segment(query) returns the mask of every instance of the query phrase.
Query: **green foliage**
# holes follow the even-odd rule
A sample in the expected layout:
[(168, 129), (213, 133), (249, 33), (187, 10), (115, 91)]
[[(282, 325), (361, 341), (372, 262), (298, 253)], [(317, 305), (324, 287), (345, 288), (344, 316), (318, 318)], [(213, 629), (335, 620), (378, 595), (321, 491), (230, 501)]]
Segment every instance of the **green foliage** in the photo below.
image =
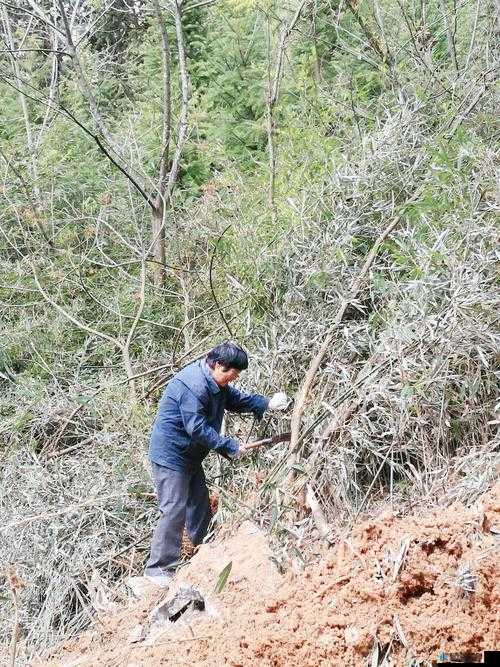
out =
[[(326, 455), (345, 457), (337, 469), (325, 458), (311, 471), (305, 458), (296, 469), (316, 480), (332, 472), (327, 488), (342, 488), (342, 498), (355, 503), (394, 433), (399, 439), (394, 482), (396, 492), (416, 487), (407, 470), (426, 471), (433, 452), (442, 467), (444, 455), (459, 445), (485, 450), (491, 430), (493, 335), (495, 320), (492, 231), (498, 196), (494, 170), (496, 113), (491, 76), (491, 18), (474, 3), (445, 3), (458, 16), (452, 27), (459, 71), (455, 70), (440, 3), (358, 2), (360, 22), (343, 2), (309, 3), (287, 39), (279, 92), (274, 109), (275, 211), (269, 205), (269, 161), (266, 122), (269, 77), (274, 75), (281, 32), (298, 4), (248, 0), (224, 0), (185, 12), (183, 19), (189, 81), (188, 135), (173, 196), (166, 213), (166, 277), (163, 288), (153, 284), (150, 252), (141, 314), (141, 260), (153, 239), (150, 207), (89, 136), (65, 114), (26, 97), (27, 121), (7, 57), (2, 61), (0, 135), (2, 174), (0, 212), (0, 404), (2, 443), (16, 477), (31, 465), (19, 493), (24, 508), (25, 485), (39, 473), (43, 510), (59, 495), (46, 488), (61, 470), (64, 477), (81, 475), (88, 486), (71, 487), (70, 500), (93, 493), (96, 478), (113, 489), (122, 482), (136, 503), (149, 483), (142, 460), (162, 383), (176, 369), (228, 335), (214, 302), (212, 287), (235, 336), (249, 348), (257, 362), (247, 375), (249, 388), (268, 393), (284, 386), (293, 394), (326, 332), (336, 331), (304, 422), (345, 391), (372, 357), (391, 358), (391, 366), (355, 397), (360, 408), (338, 436), (340, 445)], [(116, 1), (78, 44), (78, 56), (114, 148), (101, 136), (69, 55), (60, 56), (55, 100), (86, 126), (154, 197), (163, 139), (164, 79), (161, 34), (149, 4)], [(42, 467), (36, 458), (41, 445), (51, 440), (62, 416), (82, 408), (60, 446), (93, 436), (92, 447)], [(48, 99), (54, 55), (40, 50), (17, 55), (22, 77), (32, 85), (30, 96)], [(173, 16), (165, 10), (163, 18), (171, 48), (172, 117), (169, 162), (177, 147), (181, 104), (179, 62)], [(380, 232), (398, 215), (399, 224), (381, 246), (356, 300), (338, 328), (333, 320)], [(26, 49), (46, 48), (46, 33), (16, 17), (16, 44), (26, 32)], [(33, 591), (24, 612), (31, 618), (26, 643), (36, 644), (44, 631), (37, 616), (41, 602)], [(134, 540), (148, 510), (130, 504), (126, 493), (121, 503)], [(280, 508), (263, 490), (260, 522), (280, 528)], [(92, 0), (75, 17), (75, 32), (83, 36), (88, 17), (99, 18), (102, 3)], [(102, 559), (104, 537), (93, 535), (82, 571)], [(128, 351), (136, 383), (135, 397), (126, 383), (124, 345), (135, 321)], [(384, 63), (371, 42), (367, 25), (391, 53), (392, 61)], [(425, 344), (399, 372), (409, 343), (421, 336)], [(239, 470), (225, 471), (224, 481), (245, 493), (248, 481), (239, 486)], [(229, 577), (230, 563), (221, 572), (217, 586), (221, 591)], [(314, 436), (303, 441), (304, 457)], [(59, 543), (44, 535), (41, 544)], [(66, 609), (63, 595), (55, 607)], [(443, 333), (433, 329), (442, 319)]]
[(214, 593), (217, 594), (221, 593), (225, 586), (228, 580), (232, 567), (232, 561), (230, 561), (222, 570), (219, 575), (218, 579), (214, 588)]

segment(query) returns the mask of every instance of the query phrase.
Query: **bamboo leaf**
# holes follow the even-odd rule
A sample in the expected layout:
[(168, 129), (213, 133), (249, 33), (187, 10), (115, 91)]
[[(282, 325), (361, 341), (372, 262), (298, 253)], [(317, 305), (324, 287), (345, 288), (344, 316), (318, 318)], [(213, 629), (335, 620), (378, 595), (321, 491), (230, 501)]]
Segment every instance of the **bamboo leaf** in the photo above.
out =
[(221, 593), (225, 586), (232, 568), (232, 561), (230, 561), (222, 570), (219, 575), (217, 582), (213, 591), (217, 594)]

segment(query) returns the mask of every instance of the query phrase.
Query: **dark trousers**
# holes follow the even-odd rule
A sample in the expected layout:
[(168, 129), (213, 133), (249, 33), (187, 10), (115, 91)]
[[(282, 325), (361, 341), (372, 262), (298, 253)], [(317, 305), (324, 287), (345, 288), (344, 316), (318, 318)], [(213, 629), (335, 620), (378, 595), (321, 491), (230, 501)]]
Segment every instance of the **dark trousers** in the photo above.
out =
[(209, 498), (204, 472), (201, 466), (192, 472), (171, 470), (165, 467), (152, 462), (152, 470), (161, 516), (153, 535), (150, 557), (146, 565), (145, 574), (152, 576), (165, 574), (174, 569), (179, 562), (182, 533), (184, 526), (192, 543), (196, 545), (201, 544), (207, 533), (211, 517)]

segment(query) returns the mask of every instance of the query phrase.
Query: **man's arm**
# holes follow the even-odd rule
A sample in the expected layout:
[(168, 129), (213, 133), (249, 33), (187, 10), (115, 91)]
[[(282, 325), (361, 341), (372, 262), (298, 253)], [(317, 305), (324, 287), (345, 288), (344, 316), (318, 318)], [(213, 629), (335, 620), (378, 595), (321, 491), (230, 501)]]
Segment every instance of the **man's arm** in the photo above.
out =
[(185, 430), (192, 439), (220, 453), (226, 453), (232, 456), (238, 453), (239, 447), (238, 441), (234, 438), (222, 436), (209, 424), (206, 418), (206, 407), (202, 400), (198, 397), (190, 390), (186, 388), (181, 394), (178, 400), (179, 409)]
[(269, 399), (259, 394), (250, 394), (237, 390), (236, 388), (229, 385), (226, 390), (227, 391), (226, 400), (226, 409), (232, 412), (241, 413), (253, 413), (259, 419), (261, 419), (269, 404)]

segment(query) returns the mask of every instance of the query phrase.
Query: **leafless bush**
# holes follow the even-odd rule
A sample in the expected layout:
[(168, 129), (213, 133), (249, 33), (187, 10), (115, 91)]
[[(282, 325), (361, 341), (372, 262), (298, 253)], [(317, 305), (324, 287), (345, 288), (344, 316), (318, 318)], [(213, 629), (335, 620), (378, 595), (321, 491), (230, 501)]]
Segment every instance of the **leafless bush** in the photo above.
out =
[[(399, 183), (400, 191), (410, 192), (423, 180), (425, 192), (458, 203), (442, 220), (418, 205), (381, 250), (363, 290), (346, 313), (309, 396), (303, 422), (300, 463), (293, 462), (298, 476), (292, 489), (297, 542), (290, 537), (290, 516), (278, 490), (289, 475), (289, 455), (281, 446), (261, 455), (260, 465), (269, 469), (259, 484), (258, 501), (250, 508), (239, 508), (287, 535), (285, 542), (301, 543), (314, 523), (303, 518), (305, 484), (311, 484), (332, 527), (354, 518), (374, 499), (388, 497), (394, 509), (400, 510), (424, 498), (447, 503), (457, 498), (469, 503), (485, 490), (498, 473), (498, 441), (495, 437), (496, 358), (497, 354), (495, 264), (493, 212), (499, 207), (491, 195), (484, 198), (485, 183), (494, 183), (494, 156), (486, 149), (481, 159), (474, 158), (470, 178), (437, 186), (434, 175), (440, 166), (432, 160), (417, 158), (428, 150), (424, 127), (408, 122), (405, 130), (381, 131), (372, 139), (378, 150), (368, 157), (366, 152), (333, 175), (331, 187), (315, 198), (316, 208), (307, 211), (283, 250), (282, 304), (275, 316), (275, 327), (261, 336), (258, 356), (268, 373), (269, 387), (296, 387), (326, 332), (331, 330), (338, 306), (366, 251), (393, 212), (394, 201), (385, 185)], [(251, 488), (252, 473), (240, 470), (233, 479), (234, 488)], [(332, 199), (327, 220), (318, 210), (328, 194)], [(465, 147), (458, 159), (470, 160), (474, 151)], [(273, 426), (287, 428), (285, 421)]]

